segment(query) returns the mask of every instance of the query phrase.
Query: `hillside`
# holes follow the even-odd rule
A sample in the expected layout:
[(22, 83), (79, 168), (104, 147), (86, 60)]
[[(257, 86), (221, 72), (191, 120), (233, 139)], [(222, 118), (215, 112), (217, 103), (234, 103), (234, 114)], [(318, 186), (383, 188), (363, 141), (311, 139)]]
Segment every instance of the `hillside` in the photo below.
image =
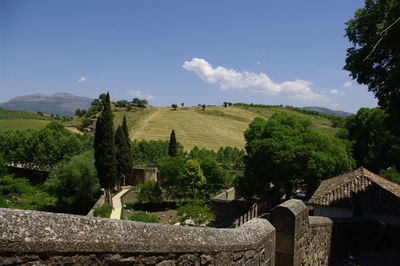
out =
[(341, 111), (328, 109), (328, 108), (316, 106), (308, 106), (306, 107), (302, 107), (302, 109), (307, 110), (313, 111), (317, 111), (324, 114), (341, 117), (344, 117), (352, 115), (352, 113)]
[(16, 97), (4, 103), (0, 103), (0, 107), (5, 109), (29, 111), (46, 113), (47, 114), (55, 114), (67, 116), (73, 116), (76, 109), (87, 109), (90, 105), (92, 99), (87, 97), (76, 96), (68, 93), (57, 93), (52, 95), (38, 94), (29, 95)]
[(283, 111), (311, 118), (315, 129), (326, 135), (333, 135), (337, 132), (337, 128), (332, 128), (331, 121), (324, 118), (302, 114), (282, 108), (231, 107), (226, 108), (217, 106), (209, 107), (204, 111), (199, 110), (195, 107), (183, 108), (174, 111), (169, 108), (157, 107), (150, 107), (132, 112), (120, 111), (115, 113), (115, 121), (117, 125), (121, 123), (123, 115), (126, 114), (130, 131), (131, 139), (144, 140), (168, 140), (171, 130), (174, 129), (176, 133), (178, 141), (188, 150), (197, 145), (197, 146), (216, 150), (220, 147), (225, 146), (231, 146), (243, 149), (245, 144), (243, 133), (248, 128), (248, 124), (257, 116), (268, 118), (275, 112)]

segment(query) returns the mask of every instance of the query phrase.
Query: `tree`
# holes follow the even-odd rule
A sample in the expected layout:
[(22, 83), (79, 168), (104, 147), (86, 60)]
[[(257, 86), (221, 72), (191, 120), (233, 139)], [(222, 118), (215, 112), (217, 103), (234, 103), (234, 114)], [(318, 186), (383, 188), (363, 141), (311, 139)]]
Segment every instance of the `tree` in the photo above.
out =
[(262, 197), (266, 197), (272, 190), (281, 191), (286, 194), (286, 198), (290, 198), (293, 188), (298, 187), (303, 187), (310, 195), (318, 186), (320, 181), (340, 174), (351, 169), (354, 165), (354, 161), (346, 148), (346, 146), (341, 140), (331, 137), (325, 136), (311, 129), (311, 121), (301, 117), (284, 113), (276, 113), (268, 120), (263, 123), (259, 120), (253, 120), (245, 134), (247, 155), (245, 158), (245, 176), (238, 179), (237, 187), (240, 194), (245, 197), (250, 199), (254, 195)]
[(178, 209), (178, 213), (177, 213), (180, 218), (179, 220), (183, 225), (187, 225), (186, 224), (185, 222), (189, 219), (193, 220), (195, 226), (200, 226), (207, 223), (208, 222), (215, 219), (215, 215), (211, 212), (209, 207), (203, 200), (199, 199), (193, 199), (186, 204), (179, 207)]
[(183, 108), (184, 107), (184, 103), (181, 103), (181, 107)]
[(137, 200), (141, 203), (157, 203), (162, 201), (162, 192), (157, 182), (152, 180), (151, 180), (139, 185), (139, 191)]
[(346, 35), (353, 46), (347, 49), (347, 54), (346, 63), (344, 69), (350, 71), (350, 74), (358, 83), (367, 85), (369, 91), (373, 92), (377, 98), (380, 106), (387, 109), (393, 118), (391, 120), (396, 128), (400, 131), (400, 127), (398, 123), (400, 116), (400, 14), (400, 1), (396, 0), (366, 0), (364, 8), (358, 9), (355, 13), (354, 18), (347, 21)]
[(223, 102), (223, 106), (226, 107), (228, 106), (228, 103), (227, 102)]
[(202, 110), (205, 110), (206, 106), (207, 105), (203, 104), (201, 106)]
[(176, 104), (171, 104), (171, 108), (174, 110), (176, 110), (178, 107), (178, 105)]
[(96, 125), (94, 146), (95, 154), (95, 164), (98, 174), (101, 186), (105, 189), (106, 195), (106, 202), (111, 203), (111, 190), (114, 184), (117, 177), (117, 163), (115, 155), (114, 135), (113, 122), (113, 115), (111, 110), (109, 93), (107, 93), (105, 99), (103, 103), (103, 108), (102, 112), (97, 121)]
[(388, 114), (383, 110), (379, 108), (361, 108), (356, 115), (349, 116), (346, 120), (345, 126), (346, 130), (345, 132), (341, 131), (339, 136), (350, 141), (353, 154), (358, 166), (363, 166), (372, 171), (378, 172), (389, 167), (395, 167), (400, 169), (400, 142), (399, 138), (392, 134), (392, 133), (385, 122), (388, 118)]
[(206, 179), (206, 184), (205, 182), (204, 189), (205, 193), (211, 195), (219, 191), (224, 185), (228, 178), (228, 174), (226, 170), (225, 170), (220, 166), (218, 164), (214, 159), (209, 158), (200, 162), (200, 166)]
[(87, 152), (71, 157), (71, 159), (62, 161), (51, 171), (49, 177), (44, 184), (45, 190), (58, 199), (58, 205), (64, 210), (69, 213), (86, 214), (95, 201), (99, 191), (100, 187), (96, 169), (94, 165), (94, 156), (92, 151), (87, 151)]
[(118, 179), (118, 183), (121, 184), (125, 184), (125, 179), (131, 175), (133, 164), (132, 160), (132, 156), (130, 148), (130, 144), (126, 137), (125, 133), (121, 126), (119, 126), (116, 131), (115, 134), (115, 142), (116, 152)]
[(181, 173), (182, 174), (178, 177), (179, 181), (183, 186), (187, 186), (191, 188), (191, 189), (190, 193), (192, 197), (196, 196), (196, 194), (201, 193), (202, 193), (201, 188), (205, 185), (206, 181), (206, 179), (203, 174), (203, 172), (199, 164), (196, 160), (192, 160), (190, 159), (185, 162), (182, 169)]
[(176, 157), (177, 155), (177, 143), (176, 139), (175, 132), (173, 129), (170, 135), (169, 146), (168, 151), (168, 155), (171, 157)]
[(161, 182), (161, 185), (166, 191), (165, 195), (172, 199), (183, 198), (187, 191), (185, 184), (180, 183), (179, 177), (183, 168), (185, 161), (182, 157), (171, 157), (161, 162), (159, 170), (159, 174)]

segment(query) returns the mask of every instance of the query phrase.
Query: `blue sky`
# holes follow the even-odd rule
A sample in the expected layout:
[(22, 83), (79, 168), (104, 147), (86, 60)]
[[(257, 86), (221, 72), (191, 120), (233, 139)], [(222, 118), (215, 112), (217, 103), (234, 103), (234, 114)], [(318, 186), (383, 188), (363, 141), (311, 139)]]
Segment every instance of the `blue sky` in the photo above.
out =
[(200, 104), (220, 104), (224, 101), (303, 106), (316, 105), (353, 112), (362, 107), (376, 107), (376, 100), (366, 87), (359, 85), (343, 70), (346, 49), (351, 45), (344, 36), (345, 22), (352, 17), (356, 9), (363, 6), (363, 0), (349, 0), (321, 1), (316, 0), (298, 1), (293, 0), (271, 1), (234, 1), (230, 0), (206, 1), (164, 1), (140, 0), (113, 1), (39, 0), (32, 1), (16, 0), (1, 0), (0, 8), (0, 103), (16, 96), (37, 93), (69, 92), (76, 95), (94, 97), (105, 91), (109, 90), (113, 99), (148, 98), (151, 105), (162, 106), (184, 102), (186, 106)]

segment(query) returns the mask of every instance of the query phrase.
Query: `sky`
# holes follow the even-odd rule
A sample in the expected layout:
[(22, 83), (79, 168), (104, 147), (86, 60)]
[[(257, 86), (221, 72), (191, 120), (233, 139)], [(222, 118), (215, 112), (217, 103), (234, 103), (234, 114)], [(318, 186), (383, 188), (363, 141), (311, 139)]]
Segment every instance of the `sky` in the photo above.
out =
[(139, 98), (145, 98), (153, 106), (168, 106), (174, 103), (190, 106), (199, 104), (220, 105), (225, 101), (265, 104), (278, 104), (298, 106), (322, 106), (355, 113), (360, 107), (375, 107), (377, 102), (373, 94), (350, 77), (348, 72), (343, 70), (347, 50), (351, 45), (345, 36), (345, 22), (352, 18), (356, 10), (364, 5), (362, 0), (339, 0), (331, 1), (309, 0), (305, 1), (285, 0), (277, 1), (255, 0), (204, 0), (200, 1), (180, 0), (161, 1), (149, 0), (56, 0), (1, 0), (0, 8), (0, 102), (4, 102), (16, 96), (38, 93), (51, 94), (59, 92), (66, 92), (81, 96), (95, 97), (109, 90), (112, 100)]

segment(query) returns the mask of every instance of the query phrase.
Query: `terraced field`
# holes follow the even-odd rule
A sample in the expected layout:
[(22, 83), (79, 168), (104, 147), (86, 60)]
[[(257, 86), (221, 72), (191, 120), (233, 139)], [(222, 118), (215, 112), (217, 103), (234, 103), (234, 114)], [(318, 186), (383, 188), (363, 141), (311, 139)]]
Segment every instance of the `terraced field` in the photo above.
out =
[(7, 119), (3, 120), (0, 120), (0, 130), (4, 130), (33, 129), (40, 129), (45, 127), (51, 121), (43, 120), (23, 119)]
[(175, 111), (168, 108), (156, 107), (149, 107), (142, 111), (130, 112), (116, 112), (116, 124), (120, 124), (123, 115), (127, 114), (128, 125), (130, 132), (131, 139), (160, 140), (168, 140), (171, 130), (174, 129), (176, 133), (178, 141), (188, 150), (197, 145), (197, 146), (216, 150), (223, 146), (232, 146), (243, 150), (245, 143), (243, 133), (248, 128), (248, 124), (257, 116), (268, 118), (274, 113), (280, 111), (285, 111), (308, 117), (313, 120), (315, 128), (325, 134), (332, 135), (337, 131), (331, 127), (331, 122), (327, 119), (300, 114), (290, 110), (267, 108), (253, 108), (229, 107), (227, 108), (216, 106), (214, 107), (207, 107), (205, 111), (198, 110), (196, 107), (180, 108)]

